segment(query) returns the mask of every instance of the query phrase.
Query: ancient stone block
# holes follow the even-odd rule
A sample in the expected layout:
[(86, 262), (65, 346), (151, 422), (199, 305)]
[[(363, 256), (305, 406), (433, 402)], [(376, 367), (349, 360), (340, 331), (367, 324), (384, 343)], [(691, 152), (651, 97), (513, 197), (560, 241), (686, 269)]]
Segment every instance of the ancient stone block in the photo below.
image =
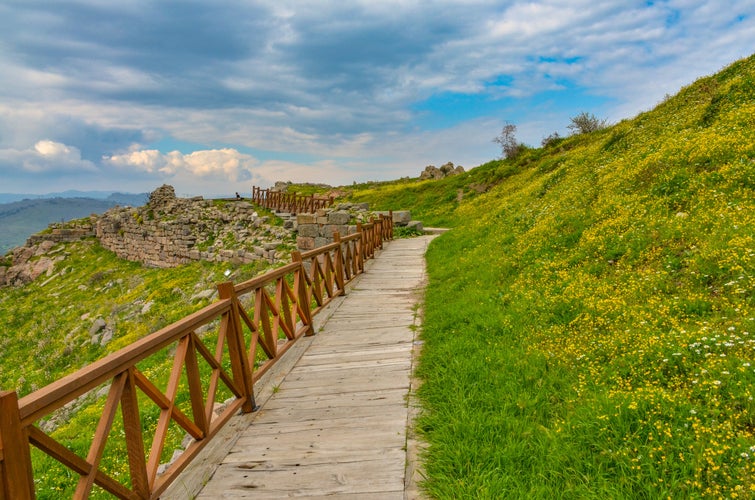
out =
[(297, 248), (304, 251), (314, 249), (315, 247), (315, 238), (311, 237), (297, 236)]
[(300, 213), (299, 215), (298, 213), (296, 219), (298, 224), (302, 225), (303, 224), (312, 224), (316, 223), (316, 217), (314, 214), (308, 213)]
[(349, 223), (350, 217), (350, 213), (343, 211), (335, 211), (337, 212), (332, 212), (328, 214), (327, 218), (328, 220), (328, 224), (335, 225), (344, 225)]
[[(408, 224), (411, 219), (411, 215), (410, 211), (393, 211), (393, 222), (398, 225), (404, 226)], [(380, 212), (387, 216), (389, 212)]]
[(423, 223), (420, 221), (410, 221), (406, 226), (410, 229), (414, 229), (418, 231), (423, 231)]
[(319, 235), (319, 226), (316, 224), (300, 224), (298, 227), (298, 235), (304, 237), (315, 237)]
[(332, 238), (330, 239), (323, 237), (317, 237), (315, 238), (314, 239), (314, 248), (318, 248), (326, 245), (332, 242)]

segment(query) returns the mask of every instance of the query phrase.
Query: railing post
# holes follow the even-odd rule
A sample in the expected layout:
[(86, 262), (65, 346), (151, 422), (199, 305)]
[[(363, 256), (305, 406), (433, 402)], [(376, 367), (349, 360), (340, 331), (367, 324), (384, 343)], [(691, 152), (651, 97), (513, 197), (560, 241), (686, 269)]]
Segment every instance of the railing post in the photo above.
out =
[(292, 262), (299, 262), (299, 268), (295, 277), (295, 283), (297, 298), (297, 303), (302, 321), (307, 327), (305, 336), (311, 336), (315, 334), (312, 318), (311, 309), (311, 299), (307, 291), (305, 275), (306, 271), (300, 251), (292, 251)]
[(356, 228), (359, 235), (359, 240), (358, 244), (360, 257), (359, 261), (361, 270), (364, 271), (364, 262), (366, 259), (366, 246), (365, 233), (362, 224), (359, 222), (357, 222)]
[(385, 219), (383, 215), (381, 213), (379, 220), (379, 225), (378, 230), (376, 234), (376, 240), (377, 244), (380, 249), (383, 249), (383, 241), (384, 223)]
[(228, 344), (229, 355), (234, 378), (240, 381), (245, 399), (242, 410), (245, 414), (257, 410), (257, 407), (254, 396), (252, 373), (250, 362), (247, 355), (239, 311), (238, 312), (239, 305), (234, 286), (232, 282), (224, 282), (217, 285), (220, 300), (230, 299), (232, 300), (226, 340)]
[(0, 481), (3, 497), (9, 500), (30, 500), (35, 498), (35, 494), (28, 437), (28, 433), (21, 425), (18, 403), (18, 397), (15, 391), (2, 391), (0, 395), (0, 447), (3, 457)]
[(340, 233), (336, 231), (333, 234), (333, 241), (339, 244), (336, 250), (335, 263), (335, 275), (336, 283), (339, 289), (339, 295), (346, 296), (345, 287), (345, 275), (343, 253)]

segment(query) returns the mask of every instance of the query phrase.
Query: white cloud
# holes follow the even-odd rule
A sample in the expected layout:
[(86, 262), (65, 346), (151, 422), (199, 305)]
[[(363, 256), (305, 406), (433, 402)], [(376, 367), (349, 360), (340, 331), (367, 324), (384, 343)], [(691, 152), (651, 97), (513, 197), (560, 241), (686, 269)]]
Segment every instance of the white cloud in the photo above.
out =
[(259, 163), (256, 159), (249, 155), (241, 153), (234, 149), (223, 149), (196, 151), (185, 155), (177, 150), (164, 154), (156, 150), (137, 150), (122, 154), (103, 158), (104, 163), (123, 169), (133, 169), (166, 177), (183, 177), (212, 178), (216, 181), (224, 181), (237, 182), (251, 179), (253, 175), (253, 167)]
[(82, 159), (80, 150), (76, 147), (46, 139), (36, 142), (33, 147), (26, 149), (0, 149), (0, 168), (5, 175), (13, 175), (14, 166), (20, 166), (25, 174), (38, 174), (49, 173), (58, 174), (68, 172), (98, 172), (97, 166), (90, 161)]

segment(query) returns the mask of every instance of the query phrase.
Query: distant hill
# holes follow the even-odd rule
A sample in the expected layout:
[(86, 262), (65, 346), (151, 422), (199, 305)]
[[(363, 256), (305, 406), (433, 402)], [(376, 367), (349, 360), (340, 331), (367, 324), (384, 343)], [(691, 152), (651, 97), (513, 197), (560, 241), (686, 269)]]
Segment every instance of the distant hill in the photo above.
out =
[[(41, 197), (33, 199), (24, 199), (0, 204), (0, 254), (4, 254), (14, 247), (23, 245), (29, 236), (46, 228), (50, 223), (65, 221), (85, 217), (93, 213), (100, 214), (117, 205), (124, 205), (141, 206), (147, 201), (148, 194), (103, 193), (104, 197), (100, 199), (85, 197)], [(10, 196), (3, 193), (0, 197)]]
[(141, 193), (137, 194), (127, 193), (120, 193), (116, 192), (108, 195), (105, 200), (121, 206), (132, 206), (137, 207), (146, 204), (149, 198), (149, 193)]
[(27, 200), (58, 198), (84, 198), (100, 200), (109, 200), (122, 205), (142, 206), (148, 200), (149, 193), (140, 193), (136, 194), (130, 193), (123, 193), (108, 191), (89, 191), (67, 190), (67, 191), (42, 194), (8, 193), (0, 193), (0, 204), (10, 203), (18, 201)]

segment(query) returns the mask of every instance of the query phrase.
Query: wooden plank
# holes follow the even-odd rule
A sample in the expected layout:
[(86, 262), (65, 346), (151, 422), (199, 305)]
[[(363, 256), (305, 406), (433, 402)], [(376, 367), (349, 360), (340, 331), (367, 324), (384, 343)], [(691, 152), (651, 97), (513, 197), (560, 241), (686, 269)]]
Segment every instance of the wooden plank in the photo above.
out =
[(295, 455), (288, 451), (279, 447), (264, 449), (258, 449), (250, 447), (242, 451), (229, 453), (220, 467), (231, 467), (236, 466), (248, 468), (257, 467), (261, 470), (270, 470), (287, 466), (308, 467), (323, 464), (331, 464), (335, 467), (341, 463), (364, 462), (372, 462), (378, 460), (393, 460), (405, 457), (405, 446), (384, 447), (378, 450), (370, 446), (346, 449), (335, 447), (331, 448), (311, 447), (307, 449), (297, 449)]
[(290, 391), (304, 389), (321, 388), (321, 390), (312, 390), (311, 395), (375, 390), (404, 387), (408, 386), (409, 366), (399, 366), (386, 365), (373, 368), (366, 368), (360, 369), (356, 368), (333, 370), (322, 370), (294, 377), (278, 390), (288, 396)]
[(358, 371), (351, 377), (342, 377), (342, 376), (303, 380), (295, 387), (288, 386), (285, 391), (287, 397), (302, 396), (308, 395), (313, 396), (322, 396), (330, 394), (343, 395), (355, 392), (362, 392), (366, 390), (401, 389), (407, 390), (409, 386), (408, 373), (382, 375), (370, 375), (365, 378), (354, 379), (353, 377), (362, 376)]
[(329, 408), (342, 406), (351, 407), (365, 406), (374, 407), (384, 406), (388, 400), (395, 401), (404, 399), (406, 392), (405, 388), (395, 388), (391, 389), (378, 391), (355, 391), (347, 394), (341, 394), (309, 395), (300, 393), (294, 394), (290, 392), (284, 395), (278, 394), (265, 405), (266, 409), (286, 408), (292, 406), (302, 409), (319, 408)]
[(256, 499), (279, 498), (290, 496), (324, 496), (336, 494), (379, 493), (403, 493), (403, 480), (399, 481), (403, 474), (403, 464), (398, 464), (394, 461), (375, 460), (371, 461), (344, 463), (335, 468), (330, 464), (315, 465), (308, 467), (295, 467), (279, 470), (267, 470), (263, 471), (244, 468), (220, 466), (215, 476), (198, 498), (238, 498), (251, 497)]
[(257, 453), (262, 453), (267, 450), (278, 450), (285, 451), (289, 456), (296, 457), (307, 451), (316, 451), (331, 450), (335, 452), (344, 452), (356, 450), (373, 451), (392, 448), (401, 448), (405, 443), (404, 427), (406, 423), (406, 418), (368, 427), (364, 426), (333, 428), (315, 427), (308, 429), (301, 429), (297, 431), (247, 435), (241, 436), (224, 462), (234, 461), (234, 454), (247, 450)]
[[(424, 272), (423, 253), (429, 239), (418, 238), (422, 241), (399, 240), (376, 252), (380, 259), (367, 262), (366, 271), (347, 286), (347, 296), (330, 303), (316, 318), (328, 315), (324, 328), (317, 326), (310, 347), (282, 381), (275, 385), (271, 396), (251, 419), (251, 424), (239, 433), (222, 462), (197, 498), (279, 498), (293, 496), (319, 497), (327, 496), (331, 499), (404, 499), (408, 457), (406, 452), (408, 411), (407, 398), (410, 387), (418, 304)], [(185, 497), (194, 494), (187, 488)]]
[(356, 351), (349, 349), (335, 349), (324, 352), (315, 352), (302, 361), (296, 372), (304, 373), (322, 369), (337, 369), (342, 366), (352, 366), (356, 365), (367, 368), (396, 363), (411, 364), (410, 358), (412, 347), (410, 342), (395, 344), (387, 348), (383, 346), (370, 346), (360, 351)]
[(391, 405), (382, 405), (379, 412), (369, 406), (350, 406), (342, 407), (334, 406), (322, 408), (299, 408), (281, 407), (277, 409), (264, 409), (259, 411), (255, 419), (255, 426), (276, 425), (283, 428), (300, 424), (316, 422), (322, 425), (343, 425), (343, 421), (354, 421), (358, 419), (364, 421), (399, 418), (407, 412), (403, 406), (397, 404)]

